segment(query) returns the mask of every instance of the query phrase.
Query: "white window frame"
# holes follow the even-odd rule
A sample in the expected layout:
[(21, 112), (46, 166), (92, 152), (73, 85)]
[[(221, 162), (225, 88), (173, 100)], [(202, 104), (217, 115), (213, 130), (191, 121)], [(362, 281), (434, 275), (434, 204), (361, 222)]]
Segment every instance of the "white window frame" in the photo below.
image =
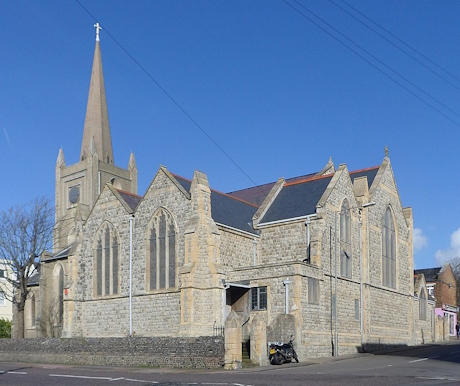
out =
[[(268, 305), (268, 293), (267, 288), (266, 286), (263, 286), (259, 287), (255, 287), (251, 288), (251, 311), (253, 311), (266, 310)], [(265, 307), (264, 305), (265, 302)]]

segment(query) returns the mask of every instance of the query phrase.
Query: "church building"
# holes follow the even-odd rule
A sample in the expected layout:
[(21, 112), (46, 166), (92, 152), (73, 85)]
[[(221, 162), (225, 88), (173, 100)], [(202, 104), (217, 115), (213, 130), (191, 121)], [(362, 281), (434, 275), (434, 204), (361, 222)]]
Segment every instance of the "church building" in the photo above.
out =
[(431, 335), (434, 314), (428, 312), (421, 318), (420, 303), (428, 300), (414, 296), (413, 234), (412, 210), (402, 205), (387, 149), (379, 165), (350, 171), (344, 163), (336, 167), (330, 158), (321, 171), (226, 193), (213, 189), (204, 171), (196, 171), (188, 178), (178, 176), (164, 166), (159, 167), (147, 191), (140, 197), (137, 191), (137, 169), (134, 155), (127, 156), (127, 169), (116, 166), (112, 146), (102, 67), (98, 24), (97, 35), (79, 162), (66, 166), (63, 150), (59, 150), (56, 166), (54, 250), (42, 256), (39, 279), (31, 282), (32, 292), (26, 307), (26, 337), (118, 337), (131, 336), (186, 337), (209, 336), (221, 331), (227, 334), (230, 319), (240, 330), (238, 340), (251, 346), (251, 358), (262, 364), (268, 341), (293, 338), (299, 358), (348, 354), (373, 345), (387, 346), (416, 344)]

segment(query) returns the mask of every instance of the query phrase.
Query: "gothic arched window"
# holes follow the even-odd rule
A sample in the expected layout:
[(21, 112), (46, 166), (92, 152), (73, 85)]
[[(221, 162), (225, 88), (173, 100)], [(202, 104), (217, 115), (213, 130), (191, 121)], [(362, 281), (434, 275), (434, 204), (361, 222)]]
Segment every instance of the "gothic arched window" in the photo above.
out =
[(396, 239), (395, 226), (393, 216), (390, 208), (387, 208), (385, 212), (382, 230), (382, 284), (387, 287), (396, 288)]
[(29, 325), (31, 327), (35, 327), (36, 319), (36, 298), (34, 293), (32, 292), (30, 293), (29, 302), (29, 309), (28, 307), (29, 313), (28, 311)]
[(55, 324), (59, 325), (62, 324), (63, 318), (63, 302), (64, 280), (64, 270), (61, 264), (59, 262), (55, 267), (53, 273), (53, 282), (55, 297), (55, 304), (51, 306), (55, 307), (56, 313)]
[(351, 278), (352, 274), (352, 264), (351, 231), (351, 221), (350, 208), (347, 200), (344, 200), (341, 210), (340, 217), (340, 256), (341, 276)]
[(95, 296), (105, 296), (118, 294), (119, 290), (119, 245), (118, 236), (114, 227), (107, 223), (101, 227), (96, 236), (95, 240), (94, 255), (95, 267), (94, 272)]
[(422, 287), (419, 298), (419, 319), (422, 320), (426, 320), (427, 306), (427, 299), (426, 294), (424, 289)]
[(148, 233), (148, 249), (147, 270), (149, 278), (148, 282), (149, 290), (154, 290), (172, 288), (176, 287), (176, 233), (173, 219), (170, 213), (161, 207), (156, 213), (151, 221)]

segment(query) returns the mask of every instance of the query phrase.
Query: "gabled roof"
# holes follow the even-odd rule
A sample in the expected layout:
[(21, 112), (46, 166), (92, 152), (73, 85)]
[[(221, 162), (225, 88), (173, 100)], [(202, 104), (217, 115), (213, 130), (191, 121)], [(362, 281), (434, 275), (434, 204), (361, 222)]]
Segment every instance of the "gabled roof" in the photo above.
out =
[(117, 189), (117, 191), (125, 202), (131, 209), (133, 211), (134, 211), (139, 203), (142, 199), (143, 198), (139, 196), (132, 193)]
[(438, 275), (442, 268), (443, 267), (437, 267), (435, 268), (420, 269), (414, 270), (414, 275), (422, 274), (426, 277), (425, 278), (426, 283), (436, 282), (438, 279)]
[(277, 182), (273, 182), (265, 184), (240, 190), (227, 193), (228, 195), (242, 200), (251, 203), (255, 205), (260, 206), (275, 184)]
[[(313, 174), (292, 178), (287, 180), (283, 188), (267, 211), (263, 218), (260, 220), (260, 224), (270, 222), (293, 218), (301, 217), (316, 213), (316, 207), (319, 201), (332, 179), (335, 173), (320, 176)], [(357, 178), (366, 176), (369, 188), (372, 184), (379, 169), (379, 166), (354, 171), (349, 173), (352, 182)]]
[(71, 251), (73, 244), (71, 244), (69, 245), (63, 249), (52, 255), (47, 258), (45, 258), (41, 261), (47, 262), (64, 259), (68, 258), (68, 257), (71, 253)]
[(368, 188), (370, 188), (379, 170), (379, 166), (376, 166), (368, 168), (350, 172), (350, 177), (353, 181), (357, 178), (366, 176), (368, 181)]
[[(240, 190), (227, 193), (229, 195), (238, 198), (255, 205), (260, 206), (271, 190), (276, 183), (277, 182), (271, 182), (265, 184), (252, 187)], [(297, 181), (316, 176), (319, 174), (317, 173), (311, 173), (311, 174), (300, 176), (294, 177), (286, 180), (287, 183), (293, 183)]]
[(40, 266), (38, 266), (36, 271), (28, 278), (27, 285), (28, 287), (37, 286), (39, 285), (40, 273)]
[[(254, 234), (256, 233), (252, 226), (252, 218), (257, 210), (257, 206), (221, 192), (211, 189), (211, 216), (216, 223), (224, 225), (247, 232)], [(180, 176), (174, 175), (174, 177), (186, 191), (190, 191), (191, 181)]]
[(312, 177), (304, 179), (297, 179), (292, 182), (286, 182), (282, 189), (268, 209), (266, 213), (260, 221), (260, 224), (270, 222), (305, 216), (316, 212), (316, 206), (322, 195), (332, 179), (333, 174), (319, 177)]
[[(301, 217), (316, 213), (316, 206), (329, 184), (335, 173), (320, 175), (315, 173), (294, 177), (286, 180), (281, 190), (259, 223), (263, 223)], [(211, 213), (213, 220), (217, 223), (255, 234), (257, 232), (252, 228), (254, 214), (275, 185), (276, 182), (266, 184), (231, 192), (227, 194), (211, 189)], [(370, 168), (357, 170), (349, 173), (352, 181), (356, 178), (366, 176), (370, 188), (380, 167), (376, 166)], [(182, 177), (171, 173), (171, 175), (186, 192), (190, 192), (191, 180)], [(130, 205), (137, 205), (140, 200), (134, 201)]]

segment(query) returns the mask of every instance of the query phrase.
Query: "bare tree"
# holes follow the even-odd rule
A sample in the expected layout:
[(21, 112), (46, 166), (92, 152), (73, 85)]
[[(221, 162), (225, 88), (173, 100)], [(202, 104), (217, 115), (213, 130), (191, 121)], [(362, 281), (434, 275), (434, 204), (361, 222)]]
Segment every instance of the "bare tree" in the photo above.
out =
[(48, 199), (41, 197), (24, 206), (14, 207), (0, 213), (0, 257), (13, 274), (5, 279), (8, 285), (2, 285), (1, 289), (4, 293), (6, 298), (12, 302), (17, 311), (17, 320), (16, 324), (17, 338), (24, 338), (24, 311), (27, 297), (29, 293), (28, 281), (35, 272), (38, 266), (40, 255), (52, 245), (53, 225), (53, 207)]
[(57, 297), (53, 297), (53, 299), (49, 302), (47, 306), (42, 308), (40, 317), (38, 321), (39, 323), (41, 333), (43, 337), (56, 338), (61, 336), (62, 328), (60, 327), (61, 323), (59, 312), (59, 300)]
[[(460, 305), (460, 257), (455, 257), (449, 261), (450, 264), (455, 278), (456, 280), (456, 292), (457, 306)], [(460, 316), (460, 313), (457, 315)]]
[(449, 261), (450, 264), (455, 277), (457, 278), (460, 277), (460, 257), (455, 257)]

